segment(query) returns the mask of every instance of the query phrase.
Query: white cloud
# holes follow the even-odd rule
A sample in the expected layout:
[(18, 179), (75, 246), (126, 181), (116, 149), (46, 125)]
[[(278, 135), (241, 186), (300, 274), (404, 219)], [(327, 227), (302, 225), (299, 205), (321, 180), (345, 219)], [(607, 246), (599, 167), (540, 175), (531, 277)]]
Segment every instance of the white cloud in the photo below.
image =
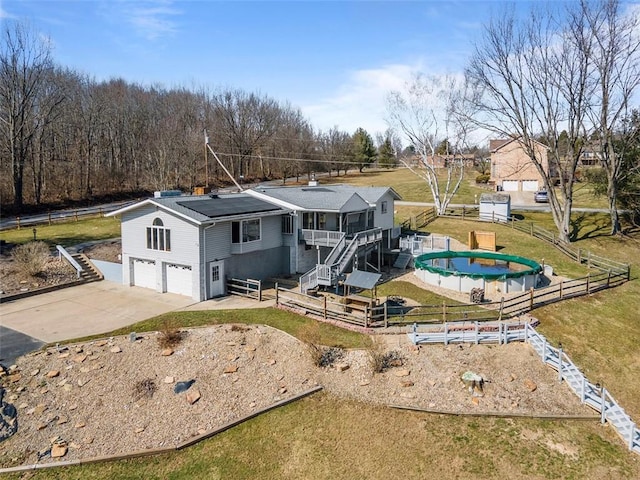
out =
[(418, 68), (418, 65), (409, 65), (393, 64), (379, 68), (353, 71), (349, 75), (345, 83), (338, 88), (334, 95), (322, 99), (319, 103), (304, 105), (300, 108), (304, 115), (309, 118), (314, 126), (324, 131), (334, 127), (352, 133), (358, 128), (362, 127), (373, 136), (378, 132), (383, 132), (389, 127), (385, 121), (386, 113), (386, 97), (393, 90), (401, 89), (405, 83)]
[(174, 0), (137, 0), (135, 1), (127, 1), (111, 2), (102, 5), (108, 9), (109, 16), (118, 18), (116, 20), (130, 25), (133, 27), (137, 35), (149, 40), (155, 40), (162, 37), (174, 35), (178, 30), (178, 25), (174, 18), (183, 14), (181, 11), (173, 7)]

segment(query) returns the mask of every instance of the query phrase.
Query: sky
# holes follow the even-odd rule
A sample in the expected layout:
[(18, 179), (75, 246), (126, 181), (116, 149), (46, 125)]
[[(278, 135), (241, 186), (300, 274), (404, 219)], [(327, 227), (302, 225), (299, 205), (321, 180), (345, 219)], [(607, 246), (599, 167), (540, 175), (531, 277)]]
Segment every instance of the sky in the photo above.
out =
[(267, 96), (300, 109), (316, 130), (326, 131), (334, 127), (351, 133), (361, 126), (373, 136), (387, 129), (386, 97), (391, 90), (400, 90), (416, 71), (428, 74), (453, 74), (462, 72), (485, 23), (508, 4), (500, 1), (349, 1), (345, 0), (317, 1), (107, 0), (0, 0), (0, 20), (22, 20), (51, 40), (55, 62), (100, 81), (118, 77), (137, 84), (200, 89), (237, 88)]

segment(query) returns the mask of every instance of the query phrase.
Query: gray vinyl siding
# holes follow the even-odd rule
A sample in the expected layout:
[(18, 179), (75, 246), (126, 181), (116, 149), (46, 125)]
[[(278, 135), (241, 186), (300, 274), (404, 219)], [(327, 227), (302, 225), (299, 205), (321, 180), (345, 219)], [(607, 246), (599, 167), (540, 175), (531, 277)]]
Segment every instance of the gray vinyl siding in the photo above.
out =
[(282, 222), (280, 214), (277, 216), (263, 217), (261, 220), (261, 236), (262, 250), (269, 250), (273, 248), (280, 247), (283, 245)]
[[(394, 197), (388, 192), (381, 197), (377, 203), (374, 219), (375, 226), (381, 228), (385, 230), (393, 228), (394, 224)], [(382, 204), (383, 200), (387, 202), (387, 211), (384, 215), (382, 212)]]
[(205, 232), (206, 238), (204, 244), (206, 249), (205, 256), (205, 261), (210, 261), (216, 259), (220, 260), (231, 256), (231, 222), (224, 222), (222, 223), (218, 223), (213, 226), (206, 229)]
[(289, 272), (289, 249), (286, 247), (278, 247), (270, 249), (257, 251), (240, 255), (234, 255), (225, 261), (225, 273), (228, 278), (234, 278), (262, 280)]

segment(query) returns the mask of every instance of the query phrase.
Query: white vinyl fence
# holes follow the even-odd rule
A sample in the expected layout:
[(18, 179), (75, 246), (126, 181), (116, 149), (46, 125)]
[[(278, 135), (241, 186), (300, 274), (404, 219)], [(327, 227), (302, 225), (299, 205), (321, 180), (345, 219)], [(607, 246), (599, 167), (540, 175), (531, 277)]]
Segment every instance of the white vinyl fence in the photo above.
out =
[(632, 452), (640, 453), (640, 431), (631, 418), (604, 387), (591, 383), (571, 360), (562, 350), (561, 346), (557, 348), (550, 345), (544, 336), (538, 333), (530, 323), (513, 323), (505, 322), (477, 324), (469, 328), (469, 322), (449, 322), (436, 329), (431, 324), (426, 331), (420, 332), (420, 327), (414, 323), (411, 333), (406, 334), (414, 344), (439, 343), (493, 343), (504, 344), (514, 341), (523, 341), (530, 344), (544, 363), (558, 372), (558, 381), (565, 381), (573, 392), (580, 398), (581, 402), (601, 413), (601, 423), (609, 422)]

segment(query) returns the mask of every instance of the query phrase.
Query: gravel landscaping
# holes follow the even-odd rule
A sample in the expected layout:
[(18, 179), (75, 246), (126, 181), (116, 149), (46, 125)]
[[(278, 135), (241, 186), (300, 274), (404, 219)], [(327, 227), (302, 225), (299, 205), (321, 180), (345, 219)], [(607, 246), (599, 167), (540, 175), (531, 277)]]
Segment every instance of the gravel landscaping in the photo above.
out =
[[(486, 412), (541, 415), (591, 415), (564, 383), (558, 383), (557, 373), (544, 366), (529, 345), (518, 343), (503, 346), (471, 345), (429, 346), (415, 347), (402, 335), (380, 337), (374, 351), (397, 360), (384, 373), (373, 373), (369, 351), (349, 350), (332, 354), (333, 364), (326, 367), (315, 367), (307, 345), (285, 333), (263, 325), (221, 325), (183, 331), (181, 342), (169, 350), (159, 343), (162, 332), (135, 334), (38, 351), (21, 358), (1, 379), (5, 389), (4, 402), (17, 408), (18, 432), (0, 444), (0, 466), (10, 466), (90, 458), (172, 446), (320, 385), (330, 395), (381, 405), (402, 405), (440, 411), (481, 413)], [(470, 393), (460, 379), (465, 371), (476, 372), (486, 379), (484, 393)]]

